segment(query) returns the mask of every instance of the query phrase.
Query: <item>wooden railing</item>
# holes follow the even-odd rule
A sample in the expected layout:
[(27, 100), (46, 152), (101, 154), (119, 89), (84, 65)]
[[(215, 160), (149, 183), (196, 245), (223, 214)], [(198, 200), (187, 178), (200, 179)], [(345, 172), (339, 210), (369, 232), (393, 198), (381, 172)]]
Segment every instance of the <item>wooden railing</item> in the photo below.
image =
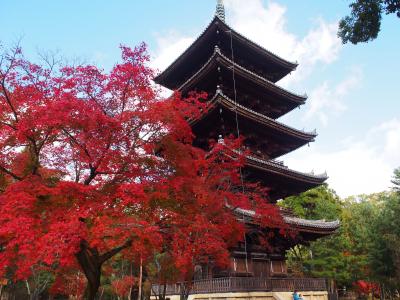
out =
[[(212, 293), (235, 292), (268, 291), (292, 291), (296, 290), (303, 291), (327, 291), (326, 280), (321, 278), (284, 278), (280, 279), (276, 278), (235, 277), (227, 277), (225, 278), (221, 278), (193, 281), (190, 288), (190, 294)], [(180, 295), (182, 286), (181, 282), (176, 284), (169, 284), (166, 288), (166, 295)], [(158, 294), (164, 290), (164, 286), (153, 285), (153, 294)]]

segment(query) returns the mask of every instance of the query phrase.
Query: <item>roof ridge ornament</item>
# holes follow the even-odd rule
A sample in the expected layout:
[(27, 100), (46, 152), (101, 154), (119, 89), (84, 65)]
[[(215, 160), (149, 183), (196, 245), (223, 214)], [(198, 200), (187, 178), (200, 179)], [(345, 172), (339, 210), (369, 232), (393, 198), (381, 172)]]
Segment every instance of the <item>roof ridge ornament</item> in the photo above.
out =
[(225, 10), (223, 0), (217, 0), (217, 3), (215, 15), (222, 21), (225, 23)]

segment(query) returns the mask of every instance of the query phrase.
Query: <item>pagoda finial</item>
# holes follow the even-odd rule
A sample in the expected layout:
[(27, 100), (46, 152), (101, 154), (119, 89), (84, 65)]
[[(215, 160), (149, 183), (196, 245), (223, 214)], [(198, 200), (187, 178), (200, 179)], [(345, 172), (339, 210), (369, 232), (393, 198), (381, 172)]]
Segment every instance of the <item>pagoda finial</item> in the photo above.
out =
[(215, 15), (224, 22), (225, 22), (225, 10), (223, 2), (223, 0), (217, 0), (217, 5)]

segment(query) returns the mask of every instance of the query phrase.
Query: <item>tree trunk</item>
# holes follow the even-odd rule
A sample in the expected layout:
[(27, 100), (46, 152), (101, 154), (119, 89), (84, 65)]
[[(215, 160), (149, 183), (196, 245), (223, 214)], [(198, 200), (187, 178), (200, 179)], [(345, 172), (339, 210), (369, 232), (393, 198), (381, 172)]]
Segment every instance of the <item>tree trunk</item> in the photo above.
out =
[(85, 294), (88, 300), (94, 300), (100, 285), (101, 268), (102, 264), (100, 260), (100, 256), (97, 250), (89, 247), (89, 245), (86, 241), (82, 241), (80, 247), (80, 251), (76, 255), (78, 261), (86, 277), (87, 281), (87, 285)]
[(98, 290), (100, 286), (101, 270), (103, 263), (124, 249), (131, 245), (131, 241), (126, 242), (123, 246), (115, 248), (101, 256), (96, 248), (90, 248), (88, 242), (83, 239), (80, 244), (80, 251), (75, 255), (85, 275), (87, 280), (86, 295), (87, 300), (95, 300)]
[(139, 281), (139, 285), (138, 296), (137, 300), (141, 300), (142, 296), (142, 281), (143, 269), (143, 265), (142, 256), (140, 259), (140, 264)]
[(184, 282), (180, 283), (180, 300), (188, 300), (191, 288), (189, 282)]
[[(132, 300), (132, 296), (133, 286), (131, 283), (128, 296), (128, 300)], [(131, 261), (129, 265), (130, 270), (129, 274), (131, 275), (129, 276), (133, 276), (132, 263)]]
[(30, 286), (28, 281), (26, 280), (25, 279), (25, 283), (27, 290), (28, 295), (30, 299), (32, 299), (31, 294)]

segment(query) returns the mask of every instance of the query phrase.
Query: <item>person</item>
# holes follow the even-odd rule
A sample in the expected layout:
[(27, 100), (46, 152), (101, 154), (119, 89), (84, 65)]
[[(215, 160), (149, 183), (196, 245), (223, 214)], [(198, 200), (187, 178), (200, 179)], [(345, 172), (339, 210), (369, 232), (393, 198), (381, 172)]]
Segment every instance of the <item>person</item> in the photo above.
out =
[(300, 295), (299, 295), (297, 290), (294, 290), (293, 295), (293, 300), (301, 300)]

